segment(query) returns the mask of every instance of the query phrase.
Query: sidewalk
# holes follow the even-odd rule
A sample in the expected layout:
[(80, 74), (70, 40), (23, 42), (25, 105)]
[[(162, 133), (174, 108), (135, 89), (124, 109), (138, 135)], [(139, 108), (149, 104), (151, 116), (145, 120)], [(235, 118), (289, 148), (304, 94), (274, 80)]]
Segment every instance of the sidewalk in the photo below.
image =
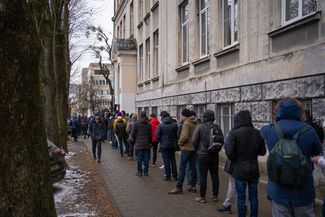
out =
[[(136, 161), (128, 161), (126, 157), (121, 158), (118, 149), (113, 149), (107, 142), (102, 145), (102, 156), (101, 163), (96, 162), (98, 171), (103, 178), (108, 190), (120, 212), (123, 217), (210, 217), (214, 216), (227, 217), (231, 217), (236, 216), (236, 206), (232, 207), (233, 215), (216, 213), (216, 207), (221, 206), (226, 194), (228, 186), (228, 175), (221, 169), (219, 169), (220, 183), (219, 192), (219, 203), (211, 202), (212, 193), (210, 179), (208, 183), (207, 197), (208, 203), (202, 204), (194, 201), (193, 199), (197, 194), (187, 192), (185, 184), (183, 187), (183, 194), (177, 195), (168, 195), (167, 192), (175, 186), (176, 182), (167, 182), (163, 181), (163, 171), (158, 167), (162, 165), (161, 155), (158, 152), (158, 158), (157, 167), (149, 167), (149, 177), (139, 177), (135, 176), (136, 172)], [(266, 188), (265, 184), (260, 184), (259, 191), (259, 216), (267, 217), (271, 217), (271, 210), (270, 203), (266, 198)], [(91, 154), (91, 142), (89, 139), (85, 141), (89, 151)], [(179, 156), (177, 153), (177, 160), (179, 160)]]

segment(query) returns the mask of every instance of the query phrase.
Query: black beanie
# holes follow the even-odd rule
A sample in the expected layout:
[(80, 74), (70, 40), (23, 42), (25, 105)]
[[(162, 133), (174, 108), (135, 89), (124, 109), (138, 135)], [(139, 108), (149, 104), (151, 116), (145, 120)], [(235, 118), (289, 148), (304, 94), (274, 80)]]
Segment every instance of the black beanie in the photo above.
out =
[(181, 113), (182, 116), (187, 117), (191, 117), (192, 116), (192, 112), (188, 109), (184, 109)]
[(161, 118), (162, 118), (170, 116), (168, 112), (166, 111), (162, 111), (160, 114)]

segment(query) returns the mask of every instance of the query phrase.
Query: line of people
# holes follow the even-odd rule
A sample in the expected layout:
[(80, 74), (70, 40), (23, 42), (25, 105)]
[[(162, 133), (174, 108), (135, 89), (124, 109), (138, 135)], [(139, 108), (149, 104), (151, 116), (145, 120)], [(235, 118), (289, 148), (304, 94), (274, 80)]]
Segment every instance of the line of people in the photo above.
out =
[[(148, 119), (146, 112), (141, 112), (139, 117), (133, 113), (128, 119), (123, 112), (116, 114), (116, 118), (112, 117), (111, 136), (113, 149), (119, 147), (121, 156), (127, 154), (129, 160), (133, 160), (133, 155), (135, 151), (137, 176), (148, 176), (149, 170), (149, 161), (152, 156), (152, 166), (156, 166), (158, 143), (164, 166), (164, 181), (176, 181), (175, 188), (171, 189), (168, 194), (182, 194), (185, 180), (187, 184), (187, 191), (196, 193), (196, 185), (200, 185), (199, 196), (194, 199), (201, 203), (206, 203), (207, 177), (209, 171), (212, 181), (212, 196), (211, 201), (217, 202), (219, 194), (219, 153), (224, 146), (227, 159), (225, 170), (229, 175), (228, 192), (222, 206), (217, 208), (217, 212), (231, 213), (231, 207), (236, 197), (237, 201), (237, 212), (239, 217), (246, 216), (248, 203), (251, 217), (258, 216), (258, 185), (260, 175), (258, 161), (258, 156), (266, 155), (266, 146), (271, 156), (276, 155), (275, 150), (279, 152), (281, 147), (297, 147), (298, 155), (305, 158), (305, 165), (295, 162), (300, 168), (305, 167), (305, 173), (291, 173), (295, 170), (289, 167), (289, 172), (298, 177), (302, 176), (303, 182), (299, 186), (296, 180), (289, 177), (293, 181), (272, 179), (274, 172), (276, 176), (287, 169), (284, 160), (292, 164), (292, 159), (279, 158), (277, 162), (267, 161), (269, 179), (267, 185), (267, 195), (272, 204), (272, 215), (278, 217), (315, 217), (314, 207), (315, 193), (313, 177), (313, 162), (325, 168), (325, 158), (321, 154), (324, 135), (311, 124), (306, 124), (305, 110), (298, 100), (289, 98), (279, 101), (274, 110), (275, 123), (266, 125), (259, 130), (254, 128), (250, 112), (246, 110), (238, 112), (234, 118), (234, 126), (225, 138), (221, 129), (215, 122), (215, 113), (209, 109), (204, 112), (202, 122), (197, 119), (195, 112), (185, 109), (181, 113), (181, 120), (179, 124), (165, 111), (160, 112), (161, 124), (153, 113)], [(99, 115), (95, 115), (95, 119), (89, 123), (89, 130), (93, 143), (93, 153), (96, 160), (95, 146), (99, 148), (97, 158), (100, 162), (100, 137), (96, 137), (100, 120)], [(179, 170), (176, 162), (175, 153), (179, 148), (181, 151)], [(277, 164), (275, 171), (271, 171), (273, 164)], [(150, 157), (151, 149), (154, 153)], [(322, 215), (325, 216), (325, 208)]]

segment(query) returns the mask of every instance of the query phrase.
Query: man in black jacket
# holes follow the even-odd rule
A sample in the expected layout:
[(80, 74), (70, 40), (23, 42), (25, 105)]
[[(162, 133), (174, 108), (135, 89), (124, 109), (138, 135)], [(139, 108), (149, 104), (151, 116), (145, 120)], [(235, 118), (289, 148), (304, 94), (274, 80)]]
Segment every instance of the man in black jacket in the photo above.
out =
[(140, 117), (140, 121), (136, 122), (131, 132), (131, 142), (135, 141), (134, 142), (134, 148), (136, 153), (137, 165), (137, 174), (138, 176), (142, 176), (142, 163), (144, 166), (144, 175), (148, 177), (148, 170), (149, 154), (150, 146), (152, 142), (152, 130), (145, 111), (142, 111)]
[(104, 131), (104, 124), (101, 120), (100, 114), (98, 113), (95, 114), (95, 119), (92, 120), (89, 124), (89, 133), (91, 137), (92, 143), (92, 147), (93, 157), (96, 161), (96, 148), (97, 150), (97, 160), (99, 164), (101, 160), (101, 145), (103, 137)]
[[(192, 138), (192, 142), (198, 154), (199, 167), (200, 181), (200, 197), (195, 198), (197, 202), (205, 203), (206, 201), (205, 194), (206, 196), (207, 182), (207, 176), (209, 170), (211, 176), (212, 182), (213, 192), (213, 196), (212, 200), (216, 202), (218, 201), (219, 179), (218, 173), (219, 157), (219, 151), (221, 150), (216, 151), (212, 151), (208, 150), (211, 142), (216, 143), (220, 143), (220, 149), (224, 142), (223, 134), (219, 126), (214, 123), (215, 118), (213, 110), (206, 110), (203, 114), (203, 122), (197, 126), (195, 130)], [(213, 141), (211, 141), (211, 129), (213, 129)]]
[(249, 191), (250, 209), (251, 217), (258, 216), (258, 208), (257, 187), (260, 175), (259, 173), (258, 160), (257, 162), (258, 155), (265, 155), (266, 149), (264, 141), (260, 134), (260, 131), (253, 127), (250, 111), (244, 110), (236, 114), (234, 120), (234, 128), (229, 133), (226, 139), (225, 146), (226, 155), (233, 164), (233, 176), (235, 179), (235, 184), (237, 195), (237, 208), (239, 217), (246, 216), (246, 208), (245, 204), (246, 198), (246, 187), (248, 184)]
[(162, 120), (162, 122), (158, 127), (156, 134), (157, 140), (160, 144), (160, 149), (162, 156), (164, 164), (165, 171), (165, 175), (166, 175), (164, 179), (166, 181), (170, 181), (171, 179), (171, 172), (172, 174), (174, 179), (177, 180), (178, 176), (178, 175), (175, 156), (175, 151), (177, 144), (178, 139), (177, 138), (177, 131), (178, 127), (177, 125), (170, 116), (168, 112), (164, 111), (162, 111), (160, 115)]

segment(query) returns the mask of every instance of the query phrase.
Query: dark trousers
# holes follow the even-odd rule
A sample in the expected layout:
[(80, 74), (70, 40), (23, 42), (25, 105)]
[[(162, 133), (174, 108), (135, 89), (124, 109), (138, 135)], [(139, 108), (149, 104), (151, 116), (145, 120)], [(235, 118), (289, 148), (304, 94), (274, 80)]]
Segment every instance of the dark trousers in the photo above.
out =
[(157, 157), (158, 143), (159, 142), (152, 142), (152, 147), (150, 148), (149, 157), (149, 161), (151, 158), (151, 149), (153, 153), (153, 157), (152, 162), (154, 164), (156, 164)]
[(162, 155), (164, 166), (166, 178), (170, 178), (172, 173), (173, 178), (177, 180), (178, 176), (176, 161), (175, 156), (175, 150), (164, 149), (160, 149), (160, 151)]
[(132, 143), (128, 143), (129, 152), (129, 156), (132, 157), (134, 156), (134, 144)]
[(84, 137), (85, 140), (88, 135), (89, 138), (89, 135), (87, 133), (88, 127), (87, 126), (83, 126), (82, 129), (82, 133)]
[(118, 138), (117, 140), (120, 152), (121, 156), (123, 156), (124, 148), (124, 140), (121, 138), (122, 139)]
[(136, 151), (137, 168), (138, 173), (139, 173), (143, 174), (141, 173), (143, 172), (142, 165), (144, 166), (144, 173), (148, 173), (148, 169), (149, 167), (148, 163), (149, 159), (149, 150), (136, 150), (135, 153)]
[(219, 184), (218, 168), (219, 162), (219, 157), (214, 154), (208, 155), (200, 155), (198, 156), (200, 175), (200, 196), (205, 198), (207, 186), (207, 180), (208, 172), (209, 170), (210, 174), (212, 181), (213, 196), (218, 196)]
[(258, 193), (257, 191), (258, 179), (257, 179), (246, 181), (235, 179), (235, 184), (237, 195), (237, 203), (238, 217), (245, 217), (246, 215), (246, 186), (248, 185), (249, 196), (250, 204), (250, 217), (257, 217), (258, 215)]
[[(92, 148), (93, 158), (96, 159), (100, 160), (101, 158), (101, 140), (92, 140)], [(96, 148), (97, 150), (97, 158), (96, 155)]]
[(72, 136), (74, 139), (74, 141), (77, 141), (78, 135), (78, 129), (76, 128), (72, 128), (71, 132)]
[(196, 184), (197, 176), (195, 168), (195, 161), (197, 157), (196, 151), (190, 151), (182, 150), (181, 152), (181, 156), (179, 170), (179, 177), (176, 187), (181, 189), (182, 188), (186, 173), (186, 167), (188, 162), (189, 162), (190, 170), (192, 174), (191, 175), (192, 179), (190, 182), (191, 185), (195, 186)]
[(322, 217), (325, 217), (325, 197), (324, 195), (323, 206), (322, 213)]
[(111, 146), (112, 144), (112, 148), (117, 148), (118, 146), (118, 144), (115, 133), (114, 133), (112, 129), (111, 134), (112, 142)]

